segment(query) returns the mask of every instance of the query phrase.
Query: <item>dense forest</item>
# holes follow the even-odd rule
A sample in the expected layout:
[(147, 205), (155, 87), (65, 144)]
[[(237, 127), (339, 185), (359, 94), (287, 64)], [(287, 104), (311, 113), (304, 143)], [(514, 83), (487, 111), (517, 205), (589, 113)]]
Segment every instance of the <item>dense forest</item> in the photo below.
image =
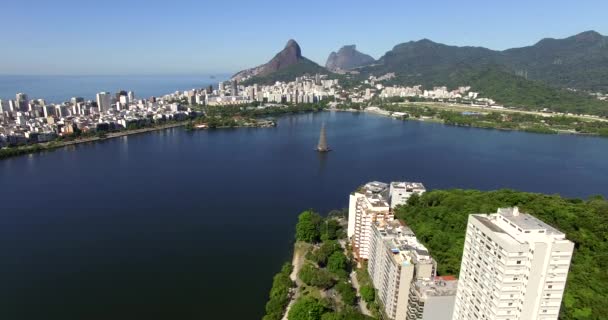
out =
[(564, 320), (577, 319), (604, 319), (608, 313), (608, 271), (608, 202), (600, 196), (594, 196), (586, 200), (563, 198), (557, 195), (547, 195), (504, 190), (487, 192), (455, 189), (456, 190), (437, 190), (426, 193), (420, 197), (415, 196), (409, 199), (408, 206), (399, 207), (395, 213), (412, 228), (418, 237), (428, 248), (438, 263), (438, 272), (443, 275), (450, 274), (458, 276), (468, 216), (472, 213), (494, 213), (498, 207), (519, 206), (522, 211), (533, 215), (566, 233), (568, 239), (575, 243), (575, 249), (561, 310), (560, 319)]

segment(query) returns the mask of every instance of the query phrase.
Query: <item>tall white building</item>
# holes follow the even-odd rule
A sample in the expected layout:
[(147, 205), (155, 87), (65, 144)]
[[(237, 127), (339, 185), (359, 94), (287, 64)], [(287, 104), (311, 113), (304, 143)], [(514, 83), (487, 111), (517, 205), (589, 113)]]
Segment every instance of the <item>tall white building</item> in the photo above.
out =
[(398, 221), (393, 221), (388, 223), (377, 222), (372, 225), (371, 239), (369, 249), (368, 271), (386, 314), (390, 319), (405, 320), (407, 316), (411, 290), (413, 283), (417, 280), (432, 280), (435, 274), (436, 264), (425, 247), (417, 240), (413, 232)]
[(407, 201), (413, 194), (422, 195), (426, 190), (422, 183), (414, 182), (391, 182), (389, 192), (389, 196), (391, 209), (394, 209), (398, 205), (406, 205)]
[(375, 222), (382, 221), (392, 221), (394, 218), (390, 211), (390, 207), (388, 201), (388, 184), (380, 182), (370, 182), (351, 194), (349, 200), (349, 217), (347, 234), (351, 241), (354, 254), (357, 259), (368, 259), (369, 249), (369, 243), (371, 235), (371, 227)]
[(96, 95), (97, 104), (99, 109), (99, 113), (104, 113), (109, 110), (110, 110), (112, 97), (111, 93), (107, 92), (101, 92)]
[(489, 320), (497, 319), (504, 320), (558, 319), (558, 316), (574, 246), (572, 242), (566, 239), (564, 234), (529, 214), (521, 213), (517, 207), (500, 209), (494, 214), (474, 214), (469, 216), (456, 301), (452, 320), (484, 319)]
[(350, 195), (349, 202), (349, 217), (347, 234), (352, 243), (355, 257), (359, 259), (368, 259), (369, 243), (372, 224), (376, 222), (389, 222), (393, 220), (394, 216), (392, 210), (398, 205), (406, 204), (407, 200), (413, 194), (421, 194), (426, 191), (422, 183), (402, 182), (391, 182), (390, 185), (382, 182), (374, 181), (366, 184)]

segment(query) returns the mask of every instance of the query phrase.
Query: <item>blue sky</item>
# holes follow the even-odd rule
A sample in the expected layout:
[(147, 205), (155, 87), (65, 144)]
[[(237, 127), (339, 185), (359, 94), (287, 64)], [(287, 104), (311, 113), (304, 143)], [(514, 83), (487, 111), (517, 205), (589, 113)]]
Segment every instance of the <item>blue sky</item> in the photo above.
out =
[(266, 62), (293, 37), (302, 47), (303, 55), (323, 65), (329, 53), (346, 44), (357, 44), (358, 49), (377, 58), (398, 43), (425, 38), (452, 45), (471, 45), (499, 49), (530, 45), (545, 37), (561, 38), (592, 29), (608, 36), (608, 1), (574, 0), (532, 0), (490, 1), (484, 0), (436, 1), (375, 1), (309, 0), (305, 1), (255, 0), (208, 1), (108, 0), (103, 1), (45, 0), (1, 0), (0, 5), (2, 16), (0, 31), (0, 74), (192, 74), (229, 73)]

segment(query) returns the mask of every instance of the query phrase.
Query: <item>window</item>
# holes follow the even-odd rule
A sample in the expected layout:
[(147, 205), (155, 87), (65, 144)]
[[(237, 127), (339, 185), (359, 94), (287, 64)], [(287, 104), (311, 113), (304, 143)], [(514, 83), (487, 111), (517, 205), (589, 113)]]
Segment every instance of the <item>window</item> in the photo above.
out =
[(521, 264), (521, 260), (517, 260), (519, 261), (516, 262), (518, 265)]
[(552, 287), (552, 285), (548, 285), (548, 288), (551, 289)]

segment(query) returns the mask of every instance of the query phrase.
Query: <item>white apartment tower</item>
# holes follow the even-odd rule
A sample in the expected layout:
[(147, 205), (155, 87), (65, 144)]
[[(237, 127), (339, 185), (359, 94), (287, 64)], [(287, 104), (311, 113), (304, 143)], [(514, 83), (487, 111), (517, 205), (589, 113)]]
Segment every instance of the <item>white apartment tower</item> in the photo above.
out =
[(347, 235), (351, 240), (354, 254), (357, 259), (368, 259), (369, 249), (369, 243), (371, 235), (371, 225), (378, 221), (392, 221), (394, 218), (390, 210), (387, 191), (388, 187), (387, 183), (377, 182), (370, 182), (349, 195), (349, 217)]
[(406, 204), (407, 200), (413, 194), (421, 194), (426, 191), (422, 183), (402, 182), (391, 182), (390, 185), (382, 182), (374, 181), (366, 184), (350, 195), (349, 202), (349, 217), (347, 233), (352, 242), (354, 254), (357, 259), (368, 259), (369, 244), (372, 224), (376, 222), (389, 222), (393, 220), (394, 216), (392, 210), (398, 205)]
[(406, 320), (411, 289), (416, 280), (430, 280), (435, 276), (436, 264), (423, 245), (419, 243), (411, 229), (404, 226), (397, 220), (388, 223), (382, 222), (376, 222), (372, 226), (368, 265), (368, 271), (386, 314), (390, 319), (401, 320)]
[(572, 242), (566, 239), (564, 234), (529, 214), (519, 212), (518, 207), (500, 209), (494, 214), (474, 214), (469, 216), (456, 300), (452, 320), (484, 319), (489, 320), (497, 319), (504, 320), (553, 320), (558, 319), (559, 312), (574, 246)]

